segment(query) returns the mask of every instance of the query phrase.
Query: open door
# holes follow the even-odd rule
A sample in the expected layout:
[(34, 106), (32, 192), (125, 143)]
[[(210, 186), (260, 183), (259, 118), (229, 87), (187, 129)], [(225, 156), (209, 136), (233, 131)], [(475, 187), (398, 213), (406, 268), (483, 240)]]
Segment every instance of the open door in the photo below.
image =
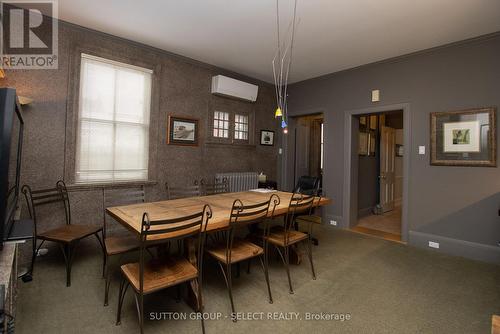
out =
[(395, 199), (395, 129), (387, 126), (381, 126), (380, 149), (380, 173), (379, 177), (380, 183), (380, 204), (384, 213), (394, 209)]

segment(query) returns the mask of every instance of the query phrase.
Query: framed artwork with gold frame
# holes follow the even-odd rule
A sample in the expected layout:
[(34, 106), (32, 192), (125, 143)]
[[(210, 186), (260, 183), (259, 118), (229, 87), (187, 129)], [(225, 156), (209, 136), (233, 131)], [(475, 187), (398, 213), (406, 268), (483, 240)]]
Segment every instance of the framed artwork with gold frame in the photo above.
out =
[(430, 121), (431, 143), (431, 165), (450, 166), (464, 166), (497, 167), (496, 156), (496, 107), (489, 107), (487, 108), (481, 108), (455, 111), (445, 112), (437, 112), (431, 113)]

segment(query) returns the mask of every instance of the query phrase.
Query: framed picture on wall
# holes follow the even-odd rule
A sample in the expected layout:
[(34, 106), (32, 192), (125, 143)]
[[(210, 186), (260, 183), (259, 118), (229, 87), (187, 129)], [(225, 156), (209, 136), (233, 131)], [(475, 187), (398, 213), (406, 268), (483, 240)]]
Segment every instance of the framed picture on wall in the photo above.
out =
[(261, 130), (260, 132), (261, 134), (260, 139), (260, 143), (261, 145), (272, 146), (274, 145), (274, 136), (275, 132), (270, 130)]
[(198, 119), (195, 119), (183, 117), (179, 117), (170, 115), (168, 118), (167, 132), (167, 144), (186, 145), (190, 146), (194, 146), (198, 145)]
[(496, 107), (473, 109), (459, 111), (443, 112), (436, 112), (431, 114), (431, 165), (460, 166), (473, 166), (496, 167)]

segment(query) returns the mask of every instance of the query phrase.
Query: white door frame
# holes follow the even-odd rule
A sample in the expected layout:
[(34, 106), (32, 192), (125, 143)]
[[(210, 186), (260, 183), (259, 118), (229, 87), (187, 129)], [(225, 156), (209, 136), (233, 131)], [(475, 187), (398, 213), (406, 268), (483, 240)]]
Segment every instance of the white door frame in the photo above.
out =
[(404, 145), (403, 168), (402, 214), (401, 233), (401, 238), (403, 242), (408, 242), (409, 218), (409, 210), (408, 206), (409, 200), (409, 195), (410, 157), (412, 144), (411, 141), (411, 124), (410, 103), (403, 103), (401, 104), (383, 105), (375, 107), (345, 111), (344, 141), (345, 145), (344, 158), (344, 187), (343, 196), (343, 227), (349, 228), (354, 226), (357, 221), (357, 210), (352, 210), (357, 208), (357, 196), (350, 198), (357, 192), (352, 192), (352, 189), (356, 189), (357, 179), (353, 180), (352, 169), (358, 170), (358, 160), (354, 158), (352, 140), (353, 133), (352, 129), (353, 125), (353, 117), (364, 114), (380, 113), (399, 110), (403, 110), (403, 129)]

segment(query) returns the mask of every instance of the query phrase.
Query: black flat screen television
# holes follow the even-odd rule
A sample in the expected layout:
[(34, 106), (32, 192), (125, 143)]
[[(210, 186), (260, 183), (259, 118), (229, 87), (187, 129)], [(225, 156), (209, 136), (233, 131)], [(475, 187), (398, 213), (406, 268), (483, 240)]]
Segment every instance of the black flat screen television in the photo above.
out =
[(8, 238), (15, 216), (18, 206), (20, 190), (20, 175), (24, 122), (21, 107), (16, 96), (16, 90), (12, 88), (0, 88), (0, 249), (3, 249), (3, 242)]

